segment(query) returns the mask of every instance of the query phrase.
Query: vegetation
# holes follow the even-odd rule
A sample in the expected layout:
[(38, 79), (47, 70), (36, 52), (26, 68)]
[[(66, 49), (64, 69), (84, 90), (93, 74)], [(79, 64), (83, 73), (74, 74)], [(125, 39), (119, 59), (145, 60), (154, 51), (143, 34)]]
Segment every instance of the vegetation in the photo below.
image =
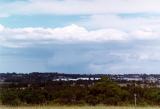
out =
[(137, 104), (142, 106), (147, 105), (160, 105), (160, 90), (159, 88), (149, 87), (144, 87), (136, 86), (133, 84), (124, 87), (120, 87), (117, 83), (113, 82), (109, 79), (105, 77), (99, 81), (88, 85), (89, 84), (79, 84), (67, 83), (59, 82), (55, 84), (47, 83), (42, 85), (32, 84), (28, 85), (28, 86), (20, 84), (17, 85), (13, 84), (8, 86), (2, 87), (1, 86), (0, 98), (1, 104), (6, 105), (16, 105), (14, 106), (21, 105), (54, 105), (92, 105), (92, 106), (101, 104), (109, 106), (110, 105), (118, 106), (121, 105), (121, 106), (126, 105), (133, 105), (134, 103), (134, 93), (138, 94), (137, 95)]
[[(93, 106), (95, 107), (87, 106), (30, 106), (26, 107), (28, 106), (23, 107), (25, 106), (17, 107), (6, 107), (2, 106), (4, 107), (0, 107), (0, 109), (135, 109), (135, 107), (121, 107), (107, 106), (109, 107), (103, 106)], [(136, 107), (136, 109), (159, 109), (159, 107)]]

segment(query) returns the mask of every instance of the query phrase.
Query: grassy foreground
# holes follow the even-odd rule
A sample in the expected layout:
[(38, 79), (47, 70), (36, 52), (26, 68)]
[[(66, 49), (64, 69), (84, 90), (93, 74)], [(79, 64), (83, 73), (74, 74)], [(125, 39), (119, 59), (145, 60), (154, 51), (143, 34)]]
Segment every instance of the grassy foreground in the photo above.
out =
[(160, 109), (160, 107), (126, 107), (128, 106), (124, 107), (120, 107), (108, 106), (94, 106), (96, 107), (88, 106), (36, 106), (22, 107), (24, 106), (20, 107), (12, 107), (0, 106), (0, 109)]

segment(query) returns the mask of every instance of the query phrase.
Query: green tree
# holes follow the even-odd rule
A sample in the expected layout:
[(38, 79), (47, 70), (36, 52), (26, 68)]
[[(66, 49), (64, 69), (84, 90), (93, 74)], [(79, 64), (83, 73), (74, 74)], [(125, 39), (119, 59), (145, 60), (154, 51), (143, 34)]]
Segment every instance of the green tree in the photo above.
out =
[(2, 96), (0, 96), (2, 104), (5, 105), (19, 105), (20, 103), (20, 99), (18, 98), (18, 94), (16, 90), (12, 89), (6, 89), (2, 90), (0, 95)]

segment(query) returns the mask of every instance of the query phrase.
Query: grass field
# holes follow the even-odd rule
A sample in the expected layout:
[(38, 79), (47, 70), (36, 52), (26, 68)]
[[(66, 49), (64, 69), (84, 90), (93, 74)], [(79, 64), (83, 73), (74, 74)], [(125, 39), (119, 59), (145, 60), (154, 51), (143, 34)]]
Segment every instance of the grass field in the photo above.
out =
[(94, 106), (96, 107), (89, 106), (37, 106), (33, 107), (35, 106), (21, 107), (12, 107), (0, 106), (0, 109), (160, 109), (160, 107), (113, 107), (115, 106), (112, 107), (108, 106), (110, 107), (104, 106)]

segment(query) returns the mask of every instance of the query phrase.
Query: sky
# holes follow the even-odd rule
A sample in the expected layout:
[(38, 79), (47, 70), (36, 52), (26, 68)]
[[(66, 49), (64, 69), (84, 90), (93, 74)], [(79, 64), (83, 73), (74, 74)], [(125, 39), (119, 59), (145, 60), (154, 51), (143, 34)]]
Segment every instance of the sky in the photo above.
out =
[(0, 73), (9, 72), (17, 72), (21, 73), (36, 72), (49, 72), (95, 74), (96, 73), (100, 74), (105, 73), (109, 74), (128, 73), (160, 73), (160, 1), (158, 0), (0, 0)]

